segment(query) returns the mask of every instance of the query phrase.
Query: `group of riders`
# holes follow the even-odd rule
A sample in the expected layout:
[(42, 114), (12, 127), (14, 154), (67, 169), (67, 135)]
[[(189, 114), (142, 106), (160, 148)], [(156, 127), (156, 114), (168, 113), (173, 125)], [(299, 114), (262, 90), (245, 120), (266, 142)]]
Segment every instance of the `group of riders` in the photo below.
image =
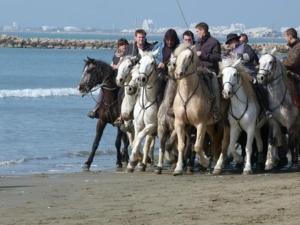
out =
[[(209, 88), (214, 99), (213, 113), (214, 119), (218, 119), (220, 104), (220, 99), (216, 94), (219, 87), (217, 76), (219, 73), (219, 63), (223, 57), (233, 57), (241, 59), (245, 68), (249, 71), (254, 88), (261, 107), (268, 118), (272, 118), (272, 114), (268, 108), (268, 100), (266, 90), (256, 81), (257, 69), (259, 63), (259, 59), (257, 54), (248, 43), (248, 38), (247, 34), (241, 34), (231, 33), (226, 36), (226, 53), (221, 53), (221, 44), (216, 38), (212, 37), (209, 31), (209, 27), (206, 23), (202, 22), (195, 26), (196, 35), (198, 40), (196, 40), (193, 32), (189, 30), (185, 31), (182, 35), (182, 42), (190, 46), (195, 45), (197, 50), (196, 53), (199, 58), (200, 66), (206, 68), (211, 71), (213, 75), (208, 83)], [(139, 53), (139, 49), (146, 51), (150, 51), (159, 48), (159, 53), (156, 57), (157, 70), (162, 74), (161, 76), (167, 75), (168, 71), (167, 68), (173, 53), (180, 43), (178, 35), (174, 29), (167, 30), (164, 36), (163, 43), (148, 43), (146, 36), (146, 32), (142, 29), (135, 30), (134, 43), (129, 43), (126, 39), (122, 38), (117, 41), (117, 48), (113, 56), (111, 65), (114, 70), (118, 69), (119, 64), (123, 57), (130, 55), (140, 57)], [(293, 28), (288, 28), (284, 34), (285, 38), (290, 49), (287, 56), (283, 61), (288, 73), (287, 73), (293, 84), (296, 92), (300, 93), (300, 41), (297, 35), (297, 31)], [(96, 105), (87, 115), (91, 118), (98, 118), (97, 112), (101, 104), (101, 90)]]

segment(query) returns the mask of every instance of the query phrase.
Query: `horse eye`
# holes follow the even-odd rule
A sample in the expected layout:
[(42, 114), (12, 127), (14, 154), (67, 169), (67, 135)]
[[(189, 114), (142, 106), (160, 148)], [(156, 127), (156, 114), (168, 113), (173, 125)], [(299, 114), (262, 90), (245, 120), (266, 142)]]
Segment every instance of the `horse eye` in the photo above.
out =
[(154, 65), (154, 62), (152, 62), (151, 65)]
[(234, 73), (234, 77), (236, 77), (236, 75), (238, 74)]

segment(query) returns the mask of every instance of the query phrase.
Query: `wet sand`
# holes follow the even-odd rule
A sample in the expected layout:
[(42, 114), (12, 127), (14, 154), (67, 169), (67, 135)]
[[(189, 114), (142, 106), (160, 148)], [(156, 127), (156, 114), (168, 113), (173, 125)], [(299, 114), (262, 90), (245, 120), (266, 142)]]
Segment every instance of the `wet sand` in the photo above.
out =
[(137, 172), (130, 174), (114, 172), (84, 172), (86, 173), (19, 176), (11, 177), (5, 176), (0, 177), (0, 225), (64, 224), (77, 225), (106, 224), (173, 224), (233, 224), (237, 225), (254, 224), (300, 224), (300, 173), (264, 174), (244, 176), (240, 175), (229, 175), (215, 176), (197, 173), (191, 176), (187, 175), (175, 177), (166, 172), (162, 175), (156, 175), (149, 172), (143, 173)]

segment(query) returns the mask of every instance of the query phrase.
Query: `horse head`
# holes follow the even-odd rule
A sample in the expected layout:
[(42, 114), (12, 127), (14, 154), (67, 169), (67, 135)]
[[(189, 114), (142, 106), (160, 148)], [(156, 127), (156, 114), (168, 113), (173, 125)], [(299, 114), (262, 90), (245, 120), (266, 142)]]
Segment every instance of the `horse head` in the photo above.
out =
[(139, 73), (138, 78), (137, 76), (137, 81), (140, 86), (146, 86), (149, 80), (152, 78), (153, 74), (155, 74), (156, 68), (157, 67), (156, 62), (155, 56), (158, 54), (159, 50), (159, 49), (154, 50), (156, 51), (150, 52), (144, 52), (141, 50), (139, 50), (140, 55), (142, 56), (140, 60)]
[(276, 71), (276, 66), (277, 60), (275, 56), (274, 55), (276, 51), (276, 49), (273, 49), (270, 53), (266, 52), (260, 57), (259, 62), (259, 70), (257, 75), (257, 79), (258, 83), (263, 84), (267, 83), (268, 82), (273, 79), (274, 73), (275, 69)]
[(79, 84), (79, 88), (78, 88), (80, 92), (83, 96), (90, 92), (94, 87), (104, 82), (108, 82), (106, 81), (111, 77), (114, 72), (111, 67), (111, 66), (104, 62), (87, 57), (85, 61), (85, 63), (83, 71), (81, 80)]
[(242, 62), (241, 59), (223, 59), (223, 60), (220, 67), (221, 68), (222, 84), (223, 87), (222, 94), (225, 99), (228, 99), (232, 97), (235, 93), (238, 88), (238, 84), (239, 86), (241, 81), (240, 79), (237, 68), (241, 63)]
[(116, 78), (116, 82), (118, 86), (122, 87), (129, 76), (132, 70), (137, 63), (138, 61), (138, 57), (136, 56), (127, 56), (123, 58), (119, 65), (118, 70), (117, 76)]
[(183, 77), (193, 73), (196, 72), (197, 66), (198, 58), (196, 54), (195, 46), (190, 47), (190, 46), (186, 44), (182, 44), (177, 47), (175, 51), (176, 63), (175, 72), (174, 70), (175, 79), (180, 79)]

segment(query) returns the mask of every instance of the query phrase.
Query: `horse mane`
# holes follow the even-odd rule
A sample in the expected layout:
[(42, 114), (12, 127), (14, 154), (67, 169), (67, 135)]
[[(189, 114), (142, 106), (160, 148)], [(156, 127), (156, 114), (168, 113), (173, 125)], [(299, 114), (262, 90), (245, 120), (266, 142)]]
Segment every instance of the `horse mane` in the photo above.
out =
[(242, 65), (238, 65), (236, 68), (241, 78), (242, 84), (247, 96), (256, 104), (258, 104), (258, 101), (254, 90), (250, 81), (251, 80), (251, 76), (246, 68)]

